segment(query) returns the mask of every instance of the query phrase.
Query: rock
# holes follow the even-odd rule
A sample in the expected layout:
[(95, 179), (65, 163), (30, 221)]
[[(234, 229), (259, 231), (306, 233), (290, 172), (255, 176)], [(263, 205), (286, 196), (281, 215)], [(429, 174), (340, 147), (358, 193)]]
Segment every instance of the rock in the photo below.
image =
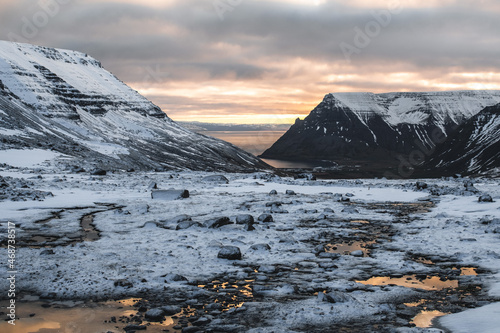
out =
[(145, 314), (145, 319), (149, 321), (160, 322), (165, 318), (165, 311), (161, 308), (155, 308), (148, 310)]
[(266, 207), (278, 207), (282, 205), (283, 203), (279, 201), (276, 201), (272, 202), (268, 202), (266, 203)]
[(271, 265), (263, 265), (258, 268), (259, 273), (271, 274), (276, 272), (276, 267)]
[(292, 190), (286, 190), (286, 194), (289, 195), (296, 195), (296, 193)]
[(267, 214), (262, 214), (258, 217), (258, 221), (265, 223), (274, 222), (274, 220), (272, 216), (273, 215)]
[(331, 291), (333, 292), (326, 293), (322, 292), (318, 293), (318, 299), (320, 302), (337, 303), (343, 303), (349, 301), (351, 298), (347, 295), (344, 293), (337, 291)]
[(168, 274), (163, 277), (165, 277), (167, 282), (182, 282), (187, 281), (189, 280), (185, 277), (181, 275), (177, 274)]
[(199, 227), (203, 226), (199, 223), (194, 221), (184, 221), (179, 223), (178, 223), (176, 227), (176, 230), (184, 230), (194, 226)]
[(218, 258), (232, 260), (241, 260), (241, 252), (239, 248), (235, 246), (225, 246), (223, 247), (222, 247), (218, 254)]
[(216, 218), (213, 218), (208, 220), (204, 222), (204, 226), (208, 228), (218, 228), (223, 226), (226, 225), (232, 224), (232, 223), (228, 217), (220, 217)]
[(353, 207), (349, 207), (351, 206), (345, 208), (340, 212), (345, 213), (353, 214), (358, 213), (359, 213), (359, 211)]
[(212, 176), (207, 176), (202, 179), (202, 182), (208, 182), (221, 183), (228, 184), (229, 182), (229, 181), (225, 176), (221, 175), (210, 175)]
[(190, 326), (182, 328), (182, 333), (192, 333), (201, 332), (202, 330), (201, 328), (194, 326)]
[(153, 182), (150, 183), (147, 188), (148, 190), (157, 189), (158, 189), (157, 183), (153, 181)]
[(200, 318), (192, 323), (195, 326), (204, 326), (210, 323), (212, 321), (209, 318), (205, 317), (200, 317)]
[(253, 231), (255, 230), (255, 226), (254, 228), (253, 224), (249, 223), (250, 224), (245, 224), (244, 229), (246, 231)]
[(254, 219), (252, 215), (248, 214), (242, 214), (244, 215), (240, 215), (236, 216), (236, 223), (239, 224), (252, 224), (254, 223)]
[(135, 169), (133, 168), (129, 168), (126, 170), (128, 173), (135, 172)]
[(93, 170), (92, 170), (90, 174), (94, 176), (103, 176), (107, 175), (107, 172), (105, 170), (99, 169), (95, 169)]
[(428, 188), (428, 184), (424, 182), (420, 181), (417, 181), (416, 184), (416, 188), (419, 190), (427, 189)]
[(180, 190), (171, 189), (167, 190), (153, 190), (151, 191), (151, 195), (152, 199), (159, 200), (176, 200), (185, 198), (189, 198), (189, 191), (187, 190)]
[(177, 314), (181, 312), (182, 310), (180, 307), (171, 305), (161, 307), (162, 311), (163, 309), (164, 314), (168, 316), (172, 316)]
[(55, 254), (55, 253), (53, 249), (45, 249), (41, 251), (40, 254), (41, 255), (51, 255)]
[(81, 167), (77, 166), (72, 166), (71, 170), (69, 170), (73, 173), (82, 173), (87, 171)]
[(333, 209), (330, 208), (326, 208), (322, 211), (324, 211), (324, 213), (335, 213)]
[(493, 202), (493, 200), (491, 196), (487, 194), (483, 195), (482, 195), (478, 198), (478, 202)]
[(127, 332), (141, 330), (146, 330), (147, 328), (147, 326), (143, 325), (138, 325), (130, 324), (132, 325), (128, 325), (123, 329)]
[(310, 173), (299, 173), (301, 174), (296, 174), (294, 175), (294, 179), (301, 179), (312, 180), (316, 180), (316, 176)]
[(356, 250), (351, 252), (350, 251), (350, 255), (356, 257), (363, 257), (364, 254), (362, 250)]
[(133, 286), (133, 284), (129, 281), (125, 279), (119, 279), (114, 281), (114, 286), (117, 287), (132, 288)]
[(271, 190), (269, 193), (269, 195), (277, 195), (278, 194), (276, 190)]
[(271, 249), (271, 247), (267, 244), (255, 244), (250, 247), (250, 250), (257, 251), (270, 251)]

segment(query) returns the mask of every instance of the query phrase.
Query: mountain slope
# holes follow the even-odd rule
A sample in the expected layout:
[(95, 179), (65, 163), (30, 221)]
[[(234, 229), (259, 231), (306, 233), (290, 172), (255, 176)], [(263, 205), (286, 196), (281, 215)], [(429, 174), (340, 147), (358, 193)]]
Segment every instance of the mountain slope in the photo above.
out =
[(430, 158), (423, 168), (428, 173), (437, 173), (441, 175), (464, 174), (474, 174), (491, 170), (500, 167), (500, 104), (486, 108), (459, 127), (456, 131), (451, 134), (445, 142), (438, 146), (436, 150)]
[(97, 60), (78, 52), (0, 41), (0, 149), (6, 149), (37, 146), (46, 149), (52, 149), (85, 161), (88, 165), (100, 167), (152, 169), (150, 168), (240, 171), (268, 167), (257, 158), (226, 142), (189, 131), (174, 122), (159, 108), (105, 70)]
[(332, 160), (342, 164), (360, 164), (365, 166), (367, 170), (380, 169), (380, 171), (397, 166), (402, 158), (416, 150), (431, 151), (458, 126), (484, 108), (500, 102), (500, 91), (456, 91), (454, 92), (398, 93), (377, 94), (367, 93), (346, 93), (328, 94), (318, 106), (303, 120), (299, 120), (271, 147), (260, 156), (265, 158), (286, 159), (316, 159)]

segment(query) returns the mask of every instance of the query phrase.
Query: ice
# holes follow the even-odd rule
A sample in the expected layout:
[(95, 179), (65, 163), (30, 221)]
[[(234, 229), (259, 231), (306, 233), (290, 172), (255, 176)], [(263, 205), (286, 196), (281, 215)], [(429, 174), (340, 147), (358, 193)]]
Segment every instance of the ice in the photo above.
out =
[(443, 326), (455, 333), (468, 333), (472, 332), (489, 333), (497, 333), (499, 330), (500, 306), (500, 302), (478, 308), (447, 316), (440, 318), (439, 321)]

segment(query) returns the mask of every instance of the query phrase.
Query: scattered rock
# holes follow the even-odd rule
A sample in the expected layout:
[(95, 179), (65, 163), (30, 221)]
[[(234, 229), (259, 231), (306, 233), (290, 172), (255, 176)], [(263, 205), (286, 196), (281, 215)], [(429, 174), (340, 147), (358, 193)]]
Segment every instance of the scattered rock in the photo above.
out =
[(428, 188), (428, 184), (424, 182), (420, 181), (417, 181), (416, 184), (416, 188), (419, 190), (427, 189)]
[(123, 329), (127, 332), (135, 331), (140, 330), (146, 330), (147, 328), (147, 326), (143, 325), (138, 325), (130, 324), (132, 325), (128, 325)]
[(102, 169), (95, 169), (93, 170), (92, 170), (90, 174), (94, 176), (103, 176), (107, 175), (107, 171), (106, 171)]
[(225, 246), (223, 247), (222, 247), (218, 254), (218, 258), (232, 260), (241, 260), (241, 252), (239, 248), (235, 246)]
[(221, 175), (210, 175), (212, 176), (207, 176), (202, 179), (202, 182), (208, 182), (221, 183), (228, 184), (229, 182), (229, 181), (225, 176)]
[(278, 194), (276, 190), (271, 190), (269, 193), (269, 195), (277, 195)]
[(482, 195), (478, 198), (478, 202), (493, 202), (493, 200), (491, 196), (487, 194), (483, 195)]
[(359, 211), (353, 207), (346, 207), (340, 212), (345, 213), (354, 214), (359, 213)]
[(146, 320), (157, 322), (162, 322), (165, 317), (165, 311), (161, 308), (155, 308), (148, 310), (144, 315)]
[(242, 214), (244, 215), (240, 215), (236, 216), (236, 223), (239, 224), (252, 224), (254, 223), (254, 219), (252, 215), (248, 214)]
[(250, 224), (245, 224), (244, 229), (246, 231), (254, 231), (255, 229), (255, 228), (252, 223), (248, 223)]
[(202, 329), (196, 326), (190, 326), (182, 328), (182, 333), (192, 333), (201, 332), (202, 330)]
[(223, 226), (226, 225), (232, 224), (232, 223), (228, 217), (220, 217), (216, 218), (213, 218), (208, 220), (204, 222), (204, 226), (208, 228), (218, 228)]
[(133, 284), (129, 281), (125, 279), (119, 279), (114, 281), (114, 286), (117, 287), (132, 288), (133, 286)]
[(276, 267), (271, 265), (263, 265), (258, 268), (259, 273), (271, 274), (276, 272)]
[(165, 315), (170, 316), (175, 315), (181, 312), (182, 310), (180, 307), (171, 305), (168, 305), (166, 306), (161, 307)]
[(149, 190), (158, 189), (157, 183), (153, 181), (153, 182), (150, 183), (147, 188)]
[(286, 194), (289, 195), (296, 195), (296, 193), (292, 190), (286, 190)]
[(350, 251), (350, 255), (356, 257), (363, 257), (364, 254), (362, 250), (356, 250), (351, 252)]
[(318, 293), (318, 299), (320, 302), (337, 303), (342, 303), (346, 302), (350, 300), (350, 297), (344, 293), (337, 291), (333, 291), (326, 293), (322, 292)]
[(210, 323), (212, 321), (209, 318), (205, 317), (200, 317), (200, 318), (192, 323), (194, 327), (195, 326), (204, 326)]
[(258, 217), (258, 221), (265, 223), (274, 222), (274, 220), (271, 214), (262, 214)]
[(152, 190), (151, 195), (152, 199), (159, 200), (176, 200), (185, 198), (189, 198), (189, 191), (187, 190), (178, 190), (170, 189), (168, 190)]
[(316, 176), (310, 173), (299, 173), (301, 174), (296, 174), (294, 175), (294, 179), (301, 179), (312, 180), (316, 180)]
[(257, 251), (270, 251), (271, 249), (271, 247), (267, 244), (255, 244), (250, 247), (250, 250)]
[(51, 255), (55, 254), (55, 253), (53, 249), (45, 249), (41, 251), (40, 254), (41, 255)]
[(181, 275), (177, 274), (168, 274), (163, 276), (164, 277), (165, 277), (167, 282), (171, 283), (172, 282), (184, 282), (189, 280), (185, 277)]
[(199, 223), (194, 221), (184, 221), (179, 223), (178, 223), (176, 227), (176, 230), (184, 230), (194, 226), (199, 227), (203, 226)]

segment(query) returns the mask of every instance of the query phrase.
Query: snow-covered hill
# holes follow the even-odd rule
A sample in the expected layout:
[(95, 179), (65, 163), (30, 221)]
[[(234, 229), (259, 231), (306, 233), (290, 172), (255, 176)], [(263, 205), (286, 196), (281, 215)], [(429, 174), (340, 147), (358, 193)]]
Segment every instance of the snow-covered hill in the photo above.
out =
[(83, 53), (37, 46), (0, 41), (0, 149), (33, 148), (51, 149), (76, 158), (83, 164), (99, 167), (149, 169), (153, 168), (238, 171), (267, 167), (259, 159), (226, 142), (189, 131), (174, 122), (159, 108), (104, 69), (98, 61)]
[(303, 120), (299, 120), (270, 148), (261, 155), (266, 158), (287, 159), (324, 159), (337, 161), (341, 164), (348, 163), (363, 165), (368, 169), (385, 169), (397, 166), (403, 158), (415, 151), (431, 151), (459, 126), (486, 107), (500, 103), (500, 91), (452, 91), (450, 92), (406, 92), (381, 94), (363, 93), (338, 93), (326, 95), (322, 102)]

